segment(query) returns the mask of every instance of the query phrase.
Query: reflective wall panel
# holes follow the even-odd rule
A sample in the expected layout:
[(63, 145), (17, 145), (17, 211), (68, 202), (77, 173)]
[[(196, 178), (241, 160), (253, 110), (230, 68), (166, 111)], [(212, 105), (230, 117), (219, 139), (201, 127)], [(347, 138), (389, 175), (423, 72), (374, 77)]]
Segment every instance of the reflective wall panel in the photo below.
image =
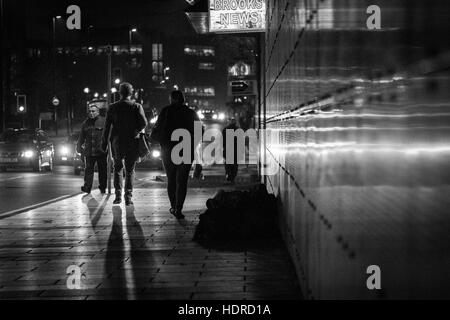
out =
[[(305, 297), (312, 299), (337, 299), (450, 298), (450, 150), (450, 44), (448, 33), (450, 29), (450, 3), (445, 0), (423, 1), (380, 0), (376, 1), (356, 0), (268, 0), (268, 26), (265, 38), (265, 82), (266, 114), (262, 116), (267, 129), (263, 157), (278, 168), (276, 174), (267, 176), (267, 188), (279, 198), (281, 209), (280, 220), (288, 247), (295, 264)], [(381, 290), (369, 290), (367, 286), (367, 268), (373, 264), (381, 269)], [(371, 30), (367, 28), (368, 7), (376, 3), (381, 10), (381, 30)]]

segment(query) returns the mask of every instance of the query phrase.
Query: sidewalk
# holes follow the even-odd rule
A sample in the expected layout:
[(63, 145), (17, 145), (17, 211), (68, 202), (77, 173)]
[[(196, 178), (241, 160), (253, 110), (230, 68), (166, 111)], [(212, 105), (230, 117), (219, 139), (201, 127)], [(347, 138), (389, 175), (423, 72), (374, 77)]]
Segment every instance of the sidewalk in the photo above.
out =
[[(294, 269), (281, 240), (261, 248), (250, 248), (234, 251), (205, 249), (192, 240), (199, 213), (204, 212), (206, 200), (215, 194), (217, 188), (190, 189), (185, 208), (186, 221), (178, 221), (168, 213), (167, 198), (165, 188), (135, 189), (134, 207), (112, 206), (112, 197), (102, 196), (97, 191), (88, 196), (79, 195), (14, 216), (0, 220), (0, 299), (180, 299), (221, 299), (225, 300), (256, 299), (301, 299)], [(82, 274), (80, 289), (68, 290), (66, 269), (71, 265), (80, 266)]]

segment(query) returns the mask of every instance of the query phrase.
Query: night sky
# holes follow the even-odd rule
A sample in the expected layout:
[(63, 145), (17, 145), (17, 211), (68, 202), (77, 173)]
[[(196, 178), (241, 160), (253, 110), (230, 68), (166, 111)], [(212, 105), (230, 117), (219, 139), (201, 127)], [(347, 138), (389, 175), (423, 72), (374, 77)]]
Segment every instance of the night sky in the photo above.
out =
[(190, 6), (183, 0), (137, 0), (117, 1), (95, 0), (39, 0), (4, 0), (6, 4), (6, 14), (9, 25), (9, 36), (13, 45), (38, 46), (49, 44), (52, 32), (52, 17), (59, 15), (65, 18), (69, 16), (66, 12), (67, 7), (74, 4), (81, 7), (82, 31), (69, 31), (64, 27), (65, 21), (59, 20), (57, 27), (57, 42), (60, 42), (63, 34), (65, 44), (76, 43), (82, 34), (86, 33), (89, 26), (93, 26), (91, 37), (105, 39), (105, 34), (111, 38), (125, 38), (122, 42), (126, 42), (126, 32), (131, 26), (143, 30), (149, 30), (162, 32), (169, 36), (196, 35), (183, 11)]

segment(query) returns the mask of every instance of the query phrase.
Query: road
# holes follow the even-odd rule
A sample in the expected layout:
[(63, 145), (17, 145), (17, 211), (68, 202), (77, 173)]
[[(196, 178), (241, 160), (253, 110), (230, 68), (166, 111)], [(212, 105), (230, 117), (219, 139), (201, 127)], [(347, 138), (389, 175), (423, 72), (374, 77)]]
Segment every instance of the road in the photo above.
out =
[[(69, 195), (74, 195), (81, 192), (80, 188), (83, 184), (83, 176), (74, 176), (72, 167), (68, 166), (55, 166), (53, 173), (38, 173), (23, 171), (11, 171), (0, 173), (0, 214), (2, 214), (55, 199), (61, 197)], [(156, 175), (162, 174), (161, 170), (138, 170), (136, 175), (137, 183), (152, 181)], [(96, 176), (94, 182), (94, 187), (98, 185)]]
[[(0, 173), (0, 216), (6, 215), (14, 211), (38, 205), (64, 197), (75, 195), (81, 192), (80, 188), (83, 184), (83, 177), (74, 175), (72, 166), (55, 166), (53, 172), (49, 173), (37, 173), (29, 171), (20, 170), (12, 170)], [(164, 179), (156, 181), (155, 178), (164, 174), (163, 170), (137, 168), (135, 188), (146, 188), (150, 187), (161, 188), (165, 188)], [(223, 176), (224, 174), (222, 166), (217, 166), (213, 168), (205, 168), (205, 172), (218, 178), (214, 181), (210, 180), (207, 182), (197, 182), (202, 186), (212, 183), (220, 185), (223, 183)], [(221, 130), (223, 125), (212, 123), (205, 123), (206, 129), (212, 129)], [(94, 188), (98, 186), (97, 177), (95, 173)], [(247, 174), (255, 174), (254, 172), (246, 171)]]

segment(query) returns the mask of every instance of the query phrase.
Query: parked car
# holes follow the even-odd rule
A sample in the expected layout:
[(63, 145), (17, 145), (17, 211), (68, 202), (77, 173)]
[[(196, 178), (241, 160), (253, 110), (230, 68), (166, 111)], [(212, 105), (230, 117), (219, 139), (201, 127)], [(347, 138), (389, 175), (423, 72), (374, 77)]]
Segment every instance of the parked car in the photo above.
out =
[(80, 132), (76, 132), (69, 136), (66, 141), (55, 146), (55, 163), (65, 165), (71, 165), (74, 159), (74, 155), (76, 154), (76, 146)]
[(226, 114), (223, 112), (218, 112), (217, 110), (209, 109), (202, 109), (198, 110), (197, 108), (194, 108), (200, 120), (216, 122), (224, 122), (226, 119)]
[(53, 166), (54, 148), (52, 143), (50, 142), (46, 133), (40, 129), (33, 130), (29, 129), (8, 129), (0, 135), (0, 170), (5, 171), (9, 168), (30, 168), (36, 172), (40, 172), (45, 169), (47, 171), (53, 171)]
[(139, 168), (148, 168), (159, 169), (163, 169), (163, 167), (161, 155), (161, 149), (159, 144), (157, 143), (151, 143), (150, 146), (150, 153), (148, 157), (143, 161), (137, 164), (138, 169)]

